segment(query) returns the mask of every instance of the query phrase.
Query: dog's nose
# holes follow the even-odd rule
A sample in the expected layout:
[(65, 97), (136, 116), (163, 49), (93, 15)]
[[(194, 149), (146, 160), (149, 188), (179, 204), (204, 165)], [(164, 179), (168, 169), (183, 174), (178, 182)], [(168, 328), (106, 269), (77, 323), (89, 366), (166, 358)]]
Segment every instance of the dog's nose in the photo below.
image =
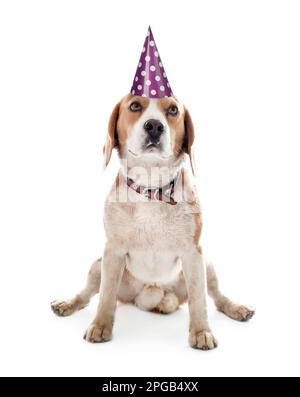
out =
[(158, 141), (165, 129), (163, 124), (158, 120), (152, 119), (145, 121), (144, 128), (145, 130), (153, 141)]

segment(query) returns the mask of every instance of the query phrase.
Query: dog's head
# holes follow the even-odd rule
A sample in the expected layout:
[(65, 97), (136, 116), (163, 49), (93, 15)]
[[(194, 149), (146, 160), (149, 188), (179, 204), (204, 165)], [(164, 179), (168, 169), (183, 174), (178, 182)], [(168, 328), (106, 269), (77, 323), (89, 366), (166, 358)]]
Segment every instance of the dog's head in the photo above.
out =
[(144, 97), (136, 96), (129, 94), (120, 101), (114, 108), (109, 121), (108, 134), (104, 148), (105, 166), (107, 165), (110, 159), (113, 147), (118, 150), (121, 160), (126, 160), (127, 164), (131, 167), (142, 165), (151, 167), (170, 166), (180, 163), (183, 159), (185, 153), (189, 156), (192, 168), (193, 170), (192, 150), (192, 146), (194, 139), (194, 130), (191, 117), (187, 109), (174, 97), (167, 97), (160, 99), (151, 99)]

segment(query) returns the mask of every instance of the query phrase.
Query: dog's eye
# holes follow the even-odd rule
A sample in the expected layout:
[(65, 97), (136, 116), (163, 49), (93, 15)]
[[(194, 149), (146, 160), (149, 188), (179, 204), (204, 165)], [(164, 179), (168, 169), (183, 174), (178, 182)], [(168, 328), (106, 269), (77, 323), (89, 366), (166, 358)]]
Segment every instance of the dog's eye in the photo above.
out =
[(177, 106), (173, 105), (171, 105), (168, 109), (167, 113), (172, 116), (176, 116), (178, 114), (178, 110)]
[(136, 112), (141, 111), (142, 107), (141, 106), (138, 102), (134, 102), (130, 105), (130, 109), (132, 112)]

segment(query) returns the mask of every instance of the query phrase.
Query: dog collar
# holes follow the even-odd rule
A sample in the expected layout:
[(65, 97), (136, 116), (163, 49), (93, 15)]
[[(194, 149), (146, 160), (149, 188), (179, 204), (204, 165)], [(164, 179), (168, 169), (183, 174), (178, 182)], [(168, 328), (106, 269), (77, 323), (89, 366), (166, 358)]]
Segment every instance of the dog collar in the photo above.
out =
[(127, 185), (136, 192), (153, 201), (161, 201), (171, 205), (176, 205), (177, 203), (174, 199), (175, 186), (177, 179), (177, 177), (173, 179), (170, 183), (160, 188), (151, 188), (136, 184), (133, 180), (127, 177)]

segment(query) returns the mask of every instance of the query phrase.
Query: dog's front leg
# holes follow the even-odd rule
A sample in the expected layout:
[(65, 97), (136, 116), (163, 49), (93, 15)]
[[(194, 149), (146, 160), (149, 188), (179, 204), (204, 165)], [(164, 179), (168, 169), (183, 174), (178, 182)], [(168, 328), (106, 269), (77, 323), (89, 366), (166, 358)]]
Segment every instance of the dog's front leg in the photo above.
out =
[(196, 247), (192, 247), (182, 258), (182, 265), (185, 278), (188, 295), (188, 300), (190, 317), (189, 336), (189, 342), (192, 347), (204, 350), (212, 349), (217, 346), (217, 342), (211, 332), (208, 322), (206, 298), (206, 270), (202, 255)]
[(116, 247), (109, 243), (105, 247), (104, 255), (102, 260), (100, 292), (99, 303), (96, 315), (86, 332), (84, 338), (90, 342), (105, 342), (111, 340), (112, 336), (112, 331), (117, 300), (118, 287), (122, 276), (125, 264), (125, 252), (119, 251)]

